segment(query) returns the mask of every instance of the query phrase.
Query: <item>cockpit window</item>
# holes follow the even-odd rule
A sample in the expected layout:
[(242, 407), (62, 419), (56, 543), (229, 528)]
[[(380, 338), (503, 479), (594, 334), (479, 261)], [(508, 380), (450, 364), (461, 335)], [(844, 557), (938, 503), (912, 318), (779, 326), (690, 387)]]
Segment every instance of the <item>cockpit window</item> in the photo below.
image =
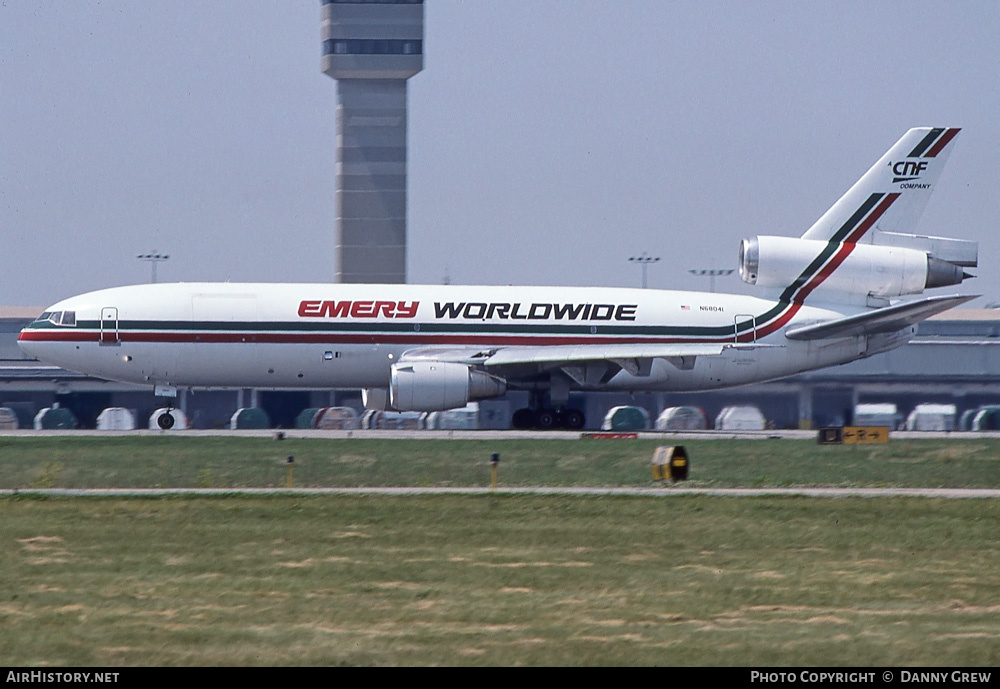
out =
[(76, 326), (76, 318), (75, 311), (54, 311), (52, 312), (43, 312), (35, 321), (34, 323), (49, 322), (54, 325), (69, 326)]

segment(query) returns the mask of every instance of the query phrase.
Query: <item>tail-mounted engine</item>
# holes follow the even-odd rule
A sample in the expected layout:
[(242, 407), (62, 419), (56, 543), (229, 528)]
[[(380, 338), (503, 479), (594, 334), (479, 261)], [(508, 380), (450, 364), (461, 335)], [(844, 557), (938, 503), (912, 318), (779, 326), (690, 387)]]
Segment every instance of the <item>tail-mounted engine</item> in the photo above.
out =
[(973, 242), (932, 237), (875, 232), (875, 244), (852, 244), (773, 236), (761, 236), (742, 240), (739, 253), (739, 267), (741, 278), (747, 283), (772, 288), (799, 288), (809, 284), (807, 293), (817, 292), (887, 298), (921, 293), (926, 289), (959, 284), (970, 276), (962, 267), (977, 265), (977, 245)]
[(410, 362), (401, 362), (391, 366), (390, 403), (393, 408), (400, 411), (438, 411), (462, 407), (471, 401), (500, 396), (506, 393), (506, 381), (461, 363), (421, 360)]

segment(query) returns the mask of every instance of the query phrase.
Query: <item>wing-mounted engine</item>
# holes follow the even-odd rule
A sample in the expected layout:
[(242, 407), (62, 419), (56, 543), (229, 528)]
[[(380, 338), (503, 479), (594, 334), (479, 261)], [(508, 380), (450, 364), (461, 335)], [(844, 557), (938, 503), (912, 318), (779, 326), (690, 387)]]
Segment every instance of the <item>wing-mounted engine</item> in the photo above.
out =
[(390, 403), (393, 408), (400, 411), (437, 411), (462, 407), (471, 401), (501, 396), (506, 393), (506, 380), (483, 372), (465, 364), (428, 360), (401, 362), (391, 366)]
[(782, 297), (789, 301), (800, 301), (815, 291), (829, 298), (860, 297), (888, 298), (922, 293), (925, 289), (959, 284), (971, 276), (962, 269), (977, 264), (977, 251), (975, 242), (877, 232), (874, 241), (883, 243), (866, 244), (771, 236), (760, 236), (742, 241), (739, 253), (739, 267), (741, 278), (750, 284), (783, 290)]

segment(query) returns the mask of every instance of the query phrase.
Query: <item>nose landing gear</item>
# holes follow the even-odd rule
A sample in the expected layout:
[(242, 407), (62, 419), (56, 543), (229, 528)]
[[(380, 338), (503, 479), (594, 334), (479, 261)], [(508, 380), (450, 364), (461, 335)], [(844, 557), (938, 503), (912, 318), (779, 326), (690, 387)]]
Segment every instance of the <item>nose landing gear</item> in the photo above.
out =
[(169, 408), (163, 413), (157, 417), (157, 425), (163, 430), (169, 430), (175, 426), (175, 419)]
[[(154, 386), (154, 396), (159, 397), (166, 398), (166, 408), (156, 418), (156, 422), (159, 428), (163, 430), (170, 430), (175, 426), (176, 418), (173, 414), (173, 401), (179, 392), (175, 386), (163, 384), (158, 384)], [(184, 417), (182, 412), (181, 418)]]

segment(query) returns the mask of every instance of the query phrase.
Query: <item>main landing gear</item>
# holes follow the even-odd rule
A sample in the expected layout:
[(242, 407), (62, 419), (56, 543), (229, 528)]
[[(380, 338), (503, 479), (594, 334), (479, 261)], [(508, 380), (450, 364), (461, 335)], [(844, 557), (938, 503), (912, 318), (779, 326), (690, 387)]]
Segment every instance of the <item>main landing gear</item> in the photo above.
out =
[(583, 428), (585, 423), (585, 416), (580, 410), (569, 408), (556, 409), (550, 408), (522, 408), (513, 413), (512, 422), (513, 428), (522, 430), (531, 429), (560, 429), (579, 430)]

